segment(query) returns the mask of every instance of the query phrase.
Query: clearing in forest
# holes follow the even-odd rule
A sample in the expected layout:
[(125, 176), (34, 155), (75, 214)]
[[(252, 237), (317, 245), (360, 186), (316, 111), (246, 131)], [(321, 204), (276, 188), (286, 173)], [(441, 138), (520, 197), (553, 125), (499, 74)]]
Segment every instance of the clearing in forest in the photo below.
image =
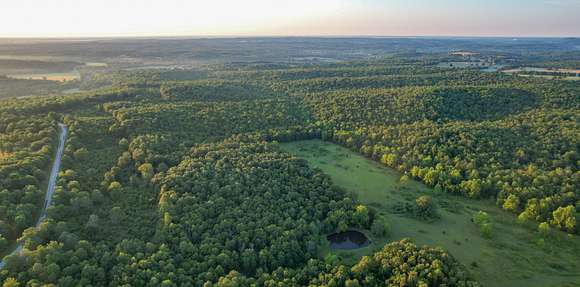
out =
[[(335, 184), (355, 194), (359, 201), (376, 209), (386, 220), (390, 228), (388, 235), (383, 238), (371, 238), (372, 244), (365, 248), (353, 250), (330, 250), (327, 245), (322, 247), (321, 256), (325, 256), (330, 253), (338, 256), (348, 263), (356, 262), (361, 256), (371, 254), (389, 242), (405, 238), (410, 238), (419, 245), (425, 244), (443, 247), (467, 267), (476, 279), (486, 286), (578, 286), (580, 280), (580, 237), (557, 232), (542, 241), (534, 225), (523, 225), (517, 222), (516, 216), (503, 211), (490, 200), (473, 200), (436, 191), (412, 179), (400, 183), (400, 173), (335, 144), (318, 140), (312, 140), (280, 144), (282, 149), (309, 162), (311, 167), (320, 169), (330, 176)], [(423, 221), (405, 211), (405, 206), (413, 206), (415, 199), (422, 195), (430, 195), (437, 206), (438, 219)], [(490, 216), (493, 227), (490, 238), (483, 237), (478, 228), (471, 220), (474, 214), (479, 211), (486, 211)]]

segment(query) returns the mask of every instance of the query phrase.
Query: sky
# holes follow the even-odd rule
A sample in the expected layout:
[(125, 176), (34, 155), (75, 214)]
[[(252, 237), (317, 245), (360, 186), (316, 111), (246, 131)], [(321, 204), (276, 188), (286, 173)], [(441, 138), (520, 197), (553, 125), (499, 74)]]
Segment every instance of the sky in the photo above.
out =
[(49, 0), (0, 0), (0, 37), (92, 37), (115, 36), (580, 36), (580, 0)]

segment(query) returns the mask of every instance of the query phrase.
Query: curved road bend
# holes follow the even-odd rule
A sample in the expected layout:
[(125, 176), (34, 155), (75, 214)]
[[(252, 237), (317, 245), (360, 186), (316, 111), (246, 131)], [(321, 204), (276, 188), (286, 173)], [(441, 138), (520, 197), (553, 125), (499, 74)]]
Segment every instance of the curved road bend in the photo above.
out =
[[(51, 171), (46, 194), (42, 211), (40, 216), (35, 225), (37, 229), (46, 217), (47, 213), (47, 209), (51, 204), (52, 200), (52, 196), (55, 190), (56, 182), (61, 165), (61, 161), (63, 153), (68, 129), (64, 124), (59, 124), (60, 130), (59, 145)], [(21, 252), (23, 248), (23, 243), (20, 241), (16, 247), (9, 255), (15, 254)], [(5, 263), (0, 259), (0, 269), (3, 268)]]

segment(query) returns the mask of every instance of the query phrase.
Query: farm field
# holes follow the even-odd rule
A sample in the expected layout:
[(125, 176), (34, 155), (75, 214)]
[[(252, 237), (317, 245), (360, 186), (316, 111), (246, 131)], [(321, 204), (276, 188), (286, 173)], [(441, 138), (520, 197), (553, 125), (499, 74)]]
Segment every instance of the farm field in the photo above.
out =
[[(385, 238), (371, 238), (372, 243), (368, 247), (355, 250), (331, 250), (327, 247), (322, 248), (320, 256), (325, 258), (329, 253), (339, 256), (346, 262), (351, 263), (359, 260), (361, 256), (371, 254), (388, 242), (409, 238), (419, 245), (441, 246), (448, 251), (470, 270), (475, 278), (486, 286), (577, 286), (580, 282), (580, 263), (576, 260), (580, 254), (580, 239), (576, 236), (569, 236), (559, 232), (550, 239), (559, 244), (550, 244), (550, 248), (543, 249), (538, 245), (539, 235), (533, 226), (523, 226), (511, 215), (501, 210), (492, 201), (475, 201), (438, 192), (412, 179), (402, 184), (400, 180), (401, 174), (383, 166), (345, 148), (331, 143), (318, 140), (312, 140), (280, 144), (282, 149), (296, 156), (307, 160), (311, 167), (320, 169), (331, 177), (334, 183), (352, 193), (363, 203), (374, 208), (387, 219), (390, 230)], [(401, 205), (414, 203), (414, 199), (422, 195), (430, 195), (438, 206), (439, 219), (432, 221), (424, 221), (398, 210)], [(479, 211), (485, 211), (491, 216), (493, 227), (491, 238), (483, 238), (477, 227), (471, 220), (473, 214)]]
[(20, 74), (10, 74), (6, 76), (14, 79), (37, 80), (46, 80), (51, 81), (64, 82), (76, 80), (80, 80), (80, 74), (75, 71), (70, 72), (60, 73), (42, 73)]
[(87, 62), (86, 61), (85, 66), (90, 67), (107, 67), (108, 65), (107, 63), (101, 62)]

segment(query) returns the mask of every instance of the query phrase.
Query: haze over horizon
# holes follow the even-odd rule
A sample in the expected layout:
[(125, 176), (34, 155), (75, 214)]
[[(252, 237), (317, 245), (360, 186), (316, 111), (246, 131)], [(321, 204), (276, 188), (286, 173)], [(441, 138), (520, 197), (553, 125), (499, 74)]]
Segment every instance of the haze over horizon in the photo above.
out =
[(19, 1), (3, 1), (0, 5), (3, 15), (0, 19), (0, 37), (100, 37), (123, 36), (331, 36), (510, 36), (521, 37), (552, 36), (557, 37), (580, 36), (580, 0), (518, 0), (502, 1), (420, 0), (414, 1), (392, 0), (387, 1), (369, 0), (354, 1), (342, 0), (309, 1), (305, 0), (283, 1), (252, 0), (240, 1), (218, 0), (214, 1), (158, 0), (118, 0), (84, 1), (66, 0), (44, 1), (23, 0)]

